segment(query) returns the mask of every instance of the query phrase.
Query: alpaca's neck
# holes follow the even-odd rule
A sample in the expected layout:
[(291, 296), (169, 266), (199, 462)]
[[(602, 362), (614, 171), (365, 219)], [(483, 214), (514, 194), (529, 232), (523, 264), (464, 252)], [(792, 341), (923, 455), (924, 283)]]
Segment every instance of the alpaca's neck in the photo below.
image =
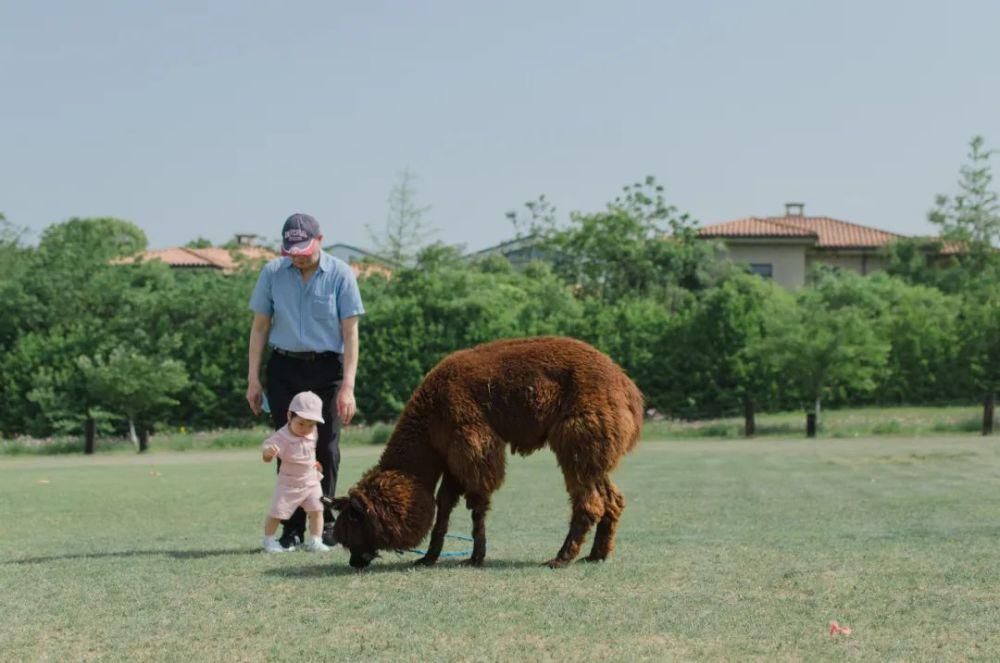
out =
[(406, 407), (400, 417), (379, 462), (379, 468), (396, 470), (413, 476), (421, 484), (428, 488), (432, 493), (444, 469), (443, 459), (428, 443), (431, 432), (430, 423), (418, 403), (411, 402)]

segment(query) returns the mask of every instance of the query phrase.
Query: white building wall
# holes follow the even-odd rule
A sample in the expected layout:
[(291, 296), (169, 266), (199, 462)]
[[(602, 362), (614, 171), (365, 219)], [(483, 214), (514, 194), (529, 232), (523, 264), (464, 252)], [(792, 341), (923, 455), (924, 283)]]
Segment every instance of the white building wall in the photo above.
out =
[(789, 289), (797, 289), (804, 286), (806, 278), (806, 246), (801, 244), (727, 244), (727, 253), (730, 259), (736, 262), (746, 264), (770, 264), (772, 268), (772, 277), (775, 282)]

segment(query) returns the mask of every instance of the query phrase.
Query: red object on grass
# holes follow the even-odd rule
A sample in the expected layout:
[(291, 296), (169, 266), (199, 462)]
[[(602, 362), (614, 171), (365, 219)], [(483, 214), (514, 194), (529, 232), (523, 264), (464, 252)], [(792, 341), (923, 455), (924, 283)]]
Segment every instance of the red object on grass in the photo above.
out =
[(849, 635), (852, 633), (852, 629), (847, 626), (843, 626), (839, 625), (837, 621), (830, 621), (830, 635), (834, 635), (838, 634)]

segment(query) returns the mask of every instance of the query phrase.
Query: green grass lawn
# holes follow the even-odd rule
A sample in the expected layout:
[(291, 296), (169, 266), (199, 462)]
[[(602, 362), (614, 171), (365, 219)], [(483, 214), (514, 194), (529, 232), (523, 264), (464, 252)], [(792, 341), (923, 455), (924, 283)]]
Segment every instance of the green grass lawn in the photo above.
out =
[[(920, 436), (956, 433), (977, 433), (981, 430), (982, 406), (951, 406), (858, 407), (823, 411), (820, 423), (820, 438), (850, 438), (866, 436)], [(270, 431), (265, 425), (254, 428), (193, 432), (179, 430), (161, 432), (151, 437), (150, 452), (197, 451), (258, 447)], [(738, 416), (718, 419), (695, 421), (646, 421), (643, 434), (645, 439), (737, 438), (743, 435), (744, 420)], [(77, 436), (46, 439), (26, 438), (0, 439), (0, 456), (29, 455), (52, 455), (83, 452), (83, 439)], [(805, 438), (805, 414), (801, 412), (759, 413), (757, 419), (757, 437)], [(351, 425), (341, 432), (341, 445), (347, 447), (385, 444), (391, 434), (393, 425), (383, 423), (371, 425)], [(120, 437), (103, 437), (97, 439), (97, 453), (135, 453), (135, 448), (128, 440)]]
[[(820, 419), (819, 437), (846, 438), (880, 435), (902, 435), (909, 436), (980, 432), (982, 423), (982, 406), (955, 406), (877, 406), (823, 410)], [(648, 421), (643, 434), (651, 439), (742, 437), (745, 423), (741, 416), (718, 419), (685, 422), (675, 421)], [(804, 412), (759, 413), (756, 418), (758, 437), (805, 438), (806, 417)]]
[[(560, 475), (548, 451), (509, 462), (507, 484), (496, 496), (488, 524), (487, 567), (473, 570), (445, 560), (433, 569), (410, 569), (407, 558), (390, 553), (362, 575), (348, 569), (346, 553), (265, 555), (256, 550), (273, 483), (273, 467), (261, 464), (253, 450), (74, 457), (28, 457), (0, 460), (0, 648), (4, 660), (322, 660), (665, 660), (943, 660), (1000, 658), (1000, 447), (995, 439), (968, 437), (644, 442), (615, 475), (628, 500), (615, 556), (608, 562), (553, 571), (536, 565), (555, 554), (566, 532), (568, 506)], [(378, 448), (356, 447), (345, 450), (342, 474), (345, 489), (377, 456)], [(452, 532), (468, 533), (468, 513), (460, 506), (452, 522)], [(851, 636), (827, 634), (830, 620), (851, 626)]]

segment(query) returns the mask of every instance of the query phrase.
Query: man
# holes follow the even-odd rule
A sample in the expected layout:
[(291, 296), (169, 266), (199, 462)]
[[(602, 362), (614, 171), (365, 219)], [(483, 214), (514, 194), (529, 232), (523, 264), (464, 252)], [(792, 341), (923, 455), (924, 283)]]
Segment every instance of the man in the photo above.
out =
[[(312, 391), (322, 398), (325, 423), (319, 426), (316, 455), (322, 467), (321, 487), (325, 496), (334, 497), (340, 460), (339, 437), (341, 424), (349, 424), (356, 411), (354, 389), (359, 350), (358, 321), (364, 311), (356, 279), (349, 265), (321, 250), (322, 235), (318, 223), (311, 215), (297, 213), (287, 218), (282, 231), (282, 258), (275, 259), (262, 268), (249, 305), (254, 314), (249, 343), (249, 362), (247, 400), (254, 415), (261, 413), (263, 390), (259, 374), (265, 346), (272, 348), (266, 371), (267, 395), (273, 426), (276, 430), (285, 425), (290, 401), (299, 392)], [(304, 540), (306, 516), (300, 507), (284, 524), (280, 544), (287, 549)], [(332, 514), (327, 512), (322, 541), (332, 546)]]

